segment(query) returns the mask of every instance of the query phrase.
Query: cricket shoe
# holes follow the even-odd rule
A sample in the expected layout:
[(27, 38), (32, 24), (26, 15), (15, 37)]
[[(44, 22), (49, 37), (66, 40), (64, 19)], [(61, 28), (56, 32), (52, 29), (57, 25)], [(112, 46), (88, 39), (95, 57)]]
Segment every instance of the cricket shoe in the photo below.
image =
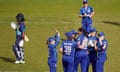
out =
[(20, 60), (21, 65), (22, 64), (25, 64), (25, 61), (24, 60)]
[(17, 60), (13, 63), (18, 64), (21, 62)]

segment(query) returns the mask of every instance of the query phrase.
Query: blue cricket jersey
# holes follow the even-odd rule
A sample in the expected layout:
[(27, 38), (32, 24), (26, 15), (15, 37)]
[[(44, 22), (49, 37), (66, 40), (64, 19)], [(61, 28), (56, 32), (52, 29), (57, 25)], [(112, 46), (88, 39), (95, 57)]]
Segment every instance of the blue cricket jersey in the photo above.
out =
[(48, 59), (52, 61), (57, 61), (57, 48), (56, 48), (60, 41), (60, 38), (57, 33), (56, 33), (54, 37), (55, 39), (55, 44), (48, 44)]
[(74, 59), (75, 50), (77, 43), (73, 40), (74, 41), (70, 40), (64, 40), (62, 43), (61, 48), (63, 48), (63, 58), (67, 58), (65, 59), (70, 58)]
[[(81, 41), (80, 42), (80, 46), (81, 44), (82, 46), (83, 40), (88, 40), (86, 36), (83, 34), (79, 35), (77, 38), (77, 42)], [(87, 43), (83, 49), (86, 50), (87, 50)], [(76, 51), (81, 49), (77, 48)]]
[(16, 37), (22, 37), (22, 33), (25, 32), (25, 27), (26, 29), (24, 22), (19, 22), (16, 30)]
[[(94, 42), (97, 41), (97, 37), (96, 36), (92, 37), (92, 36), (88, 38), (88, 50), (94, 52), (92, 51), (96, 51), (95, 48)], [(90, 44), (90, 45), (89, 46), (89, 44)]]
[[(105, 56), (107, 53), (108, 41), (104, 39), (103, 41), (102, 39), (102, 43), (101, 45), (98, 38), (97, 46), (98, 48), (98, 55), (104, 54)], [(105, 49), (103, 49), (103, 46), (106, 44), (107, 45)]]
[[(87, 14), (87, 15), (92, 13), (93, 12), (93, 8), (89, 6), (86, 8), (82, 7), (80, 10), (80, 15), (82, 15)], [(83, 17), (82, 20), (82, 24), (87, 23), (88, 24), (92, 24), (92, 19), (90, 17), (86, 16), (87, 17)]]

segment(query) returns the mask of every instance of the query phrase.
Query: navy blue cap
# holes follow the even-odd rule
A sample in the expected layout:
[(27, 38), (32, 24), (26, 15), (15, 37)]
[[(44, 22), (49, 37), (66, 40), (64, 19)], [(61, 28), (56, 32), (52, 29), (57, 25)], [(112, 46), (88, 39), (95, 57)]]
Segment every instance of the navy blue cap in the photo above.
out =
[(83, 0), (83, 4), (87, 4), (88, 2), (88, 0)]
[(56, 39), (52, 37), (50, 37), (49, 39), (48, 37), (48, 42), (50, 42)]
[(97, 32), (96, 28), (93, 28), (89, 31), (92, 32)]
[(105, 33), (103, 32), (101, 32), (97, 35), (100, 36), (105, 36)]

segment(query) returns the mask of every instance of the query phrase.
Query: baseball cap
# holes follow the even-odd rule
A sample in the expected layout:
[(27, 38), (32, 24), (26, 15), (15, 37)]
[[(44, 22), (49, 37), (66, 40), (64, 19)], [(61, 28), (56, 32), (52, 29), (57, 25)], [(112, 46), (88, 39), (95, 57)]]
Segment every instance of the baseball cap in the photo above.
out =
[(87, 4), (88, 2), (88, 0), (83, 0), (83, 4)]
[(105, 36), (105, 33), (104, 32), (100, 32), (99, 34), (98, 32), (98, 36)]
[(49, 39), (48, 37), (48, 42), (50, 42), (56, 39), (52, 37), (50, 37)]
[(71, 32), (66, 32), (65, 35), (70, 38), (71, 36), (72, 38), (73, 33)]
[(74, 30), (69, 31), (73, 33), (71, 34), (76, 34), (78, 33)]

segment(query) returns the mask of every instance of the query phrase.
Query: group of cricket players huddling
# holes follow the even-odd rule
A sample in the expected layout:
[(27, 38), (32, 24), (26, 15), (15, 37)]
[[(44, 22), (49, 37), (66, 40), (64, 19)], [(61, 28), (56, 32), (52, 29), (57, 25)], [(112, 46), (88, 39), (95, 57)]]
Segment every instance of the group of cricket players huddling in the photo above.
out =
[(78, 72), (78, 68), (80, 64), (80, 68), (81, 72), (89, 72), (90, 63), (92, 66), (92, 72), (104, 72), (104, 64), (107, 59), (107, 51), (108, 43), (106, 39), (105, 38), (105, 33), (103, 32), (97, 32), (96, 28), (92, 27), (92, 16), (94, 15), (94, 11), (92, 7), (88, 6), (88, 2), (87, 0), (83, 0), (83, 6), (80, 10), (80, 13), (79, 17), (82, 18), (82, 27), (78, 28), (78, 31), (72, 30), (68, 32), (65, 33), (66, 39), (62, 41), (61, 45), (60, 42), (60, 33), (57, 29), (55, 35), (56, 36), (48, 38), (47, 42), (48, 48), (48, 64), (50, 72), (57, 72), (57, 49), (56, 47), (60, 44), (59, 52), (62, 54), (62, 58), (63, 72)]
[[(82, 27), (78, 28), (78, 31), (72, 30), (68, 32), (65, 33), (66, 39), (62, 41), (61, 45), (59, 49), (59, 51), (62, 55), (62, 58), (63, 72), (78, 72), (78, 67), (80, 63), (80, 68), (81, 72), (89, 72), (89, 67), (91, 63), (92, 67), (92, 72), (104, 72), (104, 64), (107, 59), (107, 51), (108, 43), (106, 39), (105, 38), (105, 33), (103, 32), (97, 32), (96, 28), (92, 27), (92, 16), (94, 15), (94, 11), (93, 8), (88, 5), (88, 1), (87, 0), (83, 0), (83, 6), (80, 10), (80, 14), (79, 16), (82, 20)], [(25, 63), (24, 56), (24, 51), (23, 46), (25, 38), (25, 31), (26, 27), (24, 23), (25, 19), (23, 14), (22, 13), (18, 13), (16, 17), (17, 21), (17, 27), (15, 28), (16, 34), (16, 40), (14, 45), (13, 46), (13, 50), (16, 57), (15, 65), (16, 64), (23, 64)], [(56, 48), (60, 43), (60, 33), (57, 29), (54, 37), (52, 37), (48, 38), (47, 42), (48, 48), (48, 63), (50, 72), (57, 72), (57, 52), (57, 48)]]

